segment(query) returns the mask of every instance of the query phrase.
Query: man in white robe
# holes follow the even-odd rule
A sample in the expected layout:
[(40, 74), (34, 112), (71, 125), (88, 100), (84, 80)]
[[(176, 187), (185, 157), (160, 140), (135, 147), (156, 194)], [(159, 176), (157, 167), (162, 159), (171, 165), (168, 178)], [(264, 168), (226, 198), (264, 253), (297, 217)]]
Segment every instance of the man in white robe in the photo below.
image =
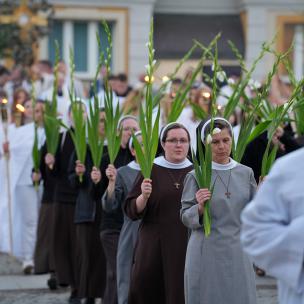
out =
[(242, 214), (242, 220), (243, 224), (242, 228), (241, 239), (244, 249), (252, 258), (255, 264), (264, 269), (268, 274), (278, 279), (278, 295), (280, 304), (304, 304), (304, 270), (303, 266), (304, 252), (304, 147), (281, 158), (277, 161), (261, 186), (252, 202), (248, 204)]

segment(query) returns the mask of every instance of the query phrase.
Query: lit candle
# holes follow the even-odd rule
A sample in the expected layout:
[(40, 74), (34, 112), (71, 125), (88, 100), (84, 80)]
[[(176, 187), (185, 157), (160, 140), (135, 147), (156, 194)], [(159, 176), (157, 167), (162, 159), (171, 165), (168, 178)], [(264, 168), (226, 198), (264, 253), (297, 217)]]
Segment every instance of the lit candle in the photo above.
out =
[(17, 104), (16, 107), (18, 111), (22, 113), (26, 111), (25, 110), (24, 106), (20, 105), (22, 104)]

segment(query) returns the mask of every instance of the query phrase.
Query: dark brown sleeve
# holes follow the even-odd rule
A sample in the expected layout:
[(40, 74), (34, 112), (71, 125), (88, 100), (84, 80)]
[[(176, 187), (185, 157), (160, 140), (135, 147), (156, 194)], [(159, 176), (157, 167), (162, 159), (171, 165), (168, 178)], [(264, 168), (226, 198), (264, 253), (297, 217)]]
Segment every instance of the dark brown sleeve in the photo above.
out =
[(142, 213), (138, 213), (137, 211), (136, 202), (137, 197), (141, 194), (141, 185), (143, 180), (143, 176), (140, 174), (139, 174), (136, 179), (134, 183), (133, 187), (129, 193), (128, 194), (126, 200), (124, 204), (124, 210), (128, 217), (134, 221), (142, 218), (144, 211)]

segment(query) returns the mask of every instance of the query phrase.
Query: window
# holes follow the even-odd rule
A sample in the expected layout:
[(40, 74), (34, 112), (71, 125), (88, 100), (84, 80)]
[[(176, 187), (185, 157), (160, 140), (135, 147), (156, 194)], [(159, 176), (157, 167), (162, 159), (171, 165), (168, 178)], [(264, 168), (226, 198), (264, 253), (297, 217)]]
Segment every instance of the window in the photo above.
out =
[(100, 33), (103, 49), (107, 48), (106, 40), (106, 36), (100, 22), (102, 20), (107, 20), (109, 26), (111, 30), (113, 43), (111, 68), (115, 74), (121, 71), (128, 73), (128, 8), (117, 8), (113, 9), (99, 5), (95, 7), (88, 6), (76, 7), (72, 5), (68, 5), (64, 7), (55, 5), (55, 12), (53, 22), (54, 24), (50, 35), (40, 40), (39, 45), (39, 58), (44, 59), (48, 58), (54, 63), (55, 55), (54, 39), (57, 39), (60, 45), (60, 51), (61, 59), (69, 64), (69, 48), (73, 47), (76, 68), (75, 75), (82, 80), (92, 80), (95, 75), (98, 62), (99, 54), (96, 33)]
[(59, 45), (60, 58), (62, 58), (63, 54), (62, 52), (63, 40), (63, 23), (60, 21), (56, 21), (58, 20), (54, 21), (49, 34), (48, 45), (48, 49), (49, 59), (54, 65), (55, 59), (55, 41), (57, 41)]
[(74, 36), (73, 47), (74, 55), (75, 67), (75, 71), (78, 72), (87, 72), (88, 70), (88, 29), (87, 22), (82, 22), (76, 21), (78, 22), (74, 22), (73, 27)]
[[(289, 58), (291, 60), (296, 78), (299, 80), (303, 77), (304, 73), (304, 16), (292, 15), (290, 16), (279, 16), (277, 19), (278, 32), (279, 34), (278, 38), (277, 47), (279, 52), (286, 52), (290, 47), (294, 41), (294, 48), (291, 53)], [(283, 66), (280, 66), (280, 73), (286, 73)]]

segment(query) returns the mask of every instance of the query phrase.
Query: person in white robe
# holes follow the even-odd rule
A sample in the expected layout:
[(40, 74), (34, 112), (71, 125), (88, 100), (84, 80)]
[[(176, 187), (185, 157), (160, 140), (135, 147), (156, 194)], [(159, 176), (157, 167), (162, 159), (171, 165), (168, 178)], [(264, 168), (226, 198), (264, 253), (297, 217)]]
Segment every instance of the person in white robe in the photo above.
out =
[(272, 169), (260, 187), (254, 199), (244, 210), (241, 217), (242, 221), (241, 241), (244, 249), (252, 258), (256, 265), (264, 269), (268, 274), (278, 279), (278, 296), (280, 304), (304, 304), (304, 269), (303, 265), (304, 253), (304, 193), (303, 189), (304, 171), (304, 147), (283, 157), (276, 161)]
[[(58, 84), (57, 99), (57, 107), (58, 117), (62, 119), (63, 123), (67, 125), (69, 124), (69, 118), (68, 114), (69, 110), (69, 107), (71, 103), (69, 95), (69, 88), (65, 82), (65, 75), (62, 73), (58, 73), (58, 81), (57, 86)], [(53, 86), (48, 90), (43, 92), (39, 97), (41, 99), (50, 102), (52, 101), (53, 90)]]
[[(34, 124), (33, 122), (17, 128), (11, 124), (8, 129), (8, 139), (7, 137), (9, 156), (8, 161), (3, 150), (3, 145), (6, 141), (2, 127), (0, 131), (1, 152), (0, 153), (0, 177), (1, 181), (0, 186), (0, 220), (1, 224), (0, 229), (0, 251), (10, 253), (22, 262), (24, 271), (30, 271), (33, 267), (33, 255), (36, 238), (36, 232), (38, 216), (38, 211), (39, 195), (35, 189), (31, 178), (33, 165), (32, 154), (32, 150), (34, 142)], [(38, 128), (38, 141), (40, 146), (45, 141), (44, 132), (43, 128)], [(11, 222), (10, 224), (9, 203), (11, 210)], [(12, 235), (12, 245), (10, 239), (10, 235)], [(8, 181), (10, 186), (8, 190)], [(6, 170), (8, 162), (8, 170)]]

